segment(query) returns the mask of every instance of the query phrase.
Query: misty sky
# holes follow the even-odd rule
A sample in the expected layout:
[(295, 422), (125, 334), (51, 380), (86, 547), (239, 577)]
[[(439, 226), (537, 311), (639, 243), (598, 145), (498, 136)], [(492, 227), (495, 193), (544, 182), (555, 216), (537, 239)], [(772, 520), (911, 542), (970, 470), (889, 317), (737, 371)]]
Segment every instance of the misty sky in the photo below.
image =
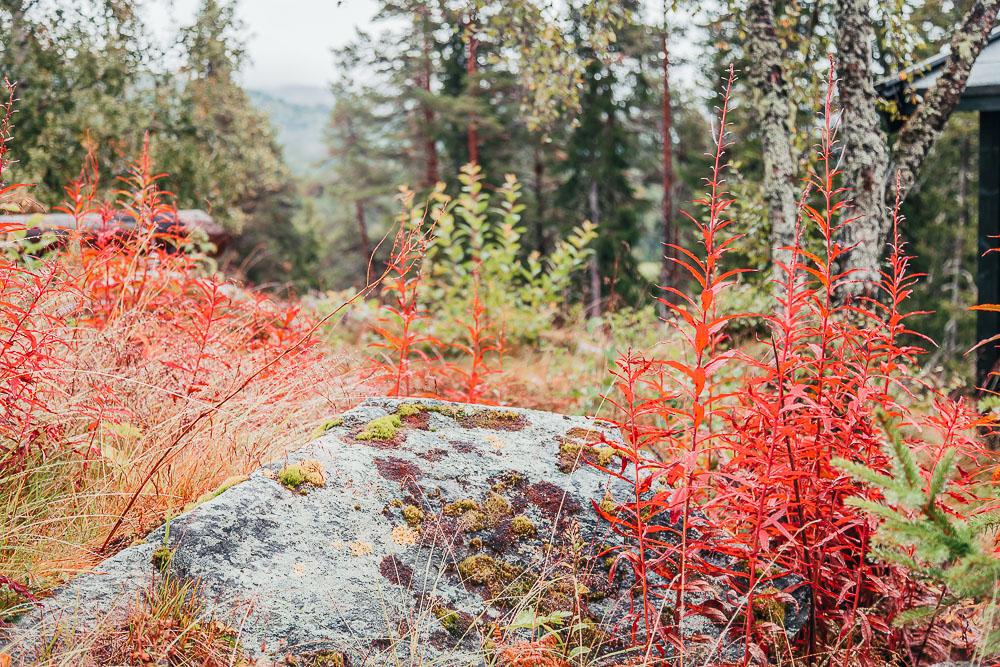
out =
[[(245, 24), (248, 38), (247, 47), (249, 58), (243, 77), (244, 84), (251, 88), (296, 84), (326, 87), (334, 77), (331, 47), (342, 45), (352, 37), (357, 27), (366, 28), (376, 8), (375, 0), (259, 0), (238, 0), (238, 14)], [(199, 0), (170, 0), (147, 4), (148, 21), (153, 29), (164, 38), (169, 38), (180, 25), (190, 21), (199, 5)]]

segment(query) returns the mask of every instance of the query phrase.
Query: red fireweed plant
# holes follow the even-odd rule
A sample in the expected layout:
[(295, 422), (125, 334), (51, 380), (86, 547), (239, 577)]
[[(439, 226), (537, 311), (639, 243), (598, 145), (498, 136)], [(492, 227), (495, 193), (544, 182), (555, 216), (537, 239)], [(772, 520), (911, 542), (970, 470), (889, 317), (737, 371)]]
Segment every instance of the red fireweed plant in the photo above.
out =
[[(0, 589), (14, 591), (16, 600), (46, 589), (60, 576), (94, 564), (226, 480), (247, 473), (292, 447), (330, 413), (348, 407), (346, 382), (330, 379), (329, 366), (345, 362), (339, 355), (316, 346), (318, 328), (378, 287), (382, 275), (321, 317), (309, 318), (295, 302), (284, 302), (218, 275), (196, 232), (182, 227), (162, 174), (156, 173), (148, 140), (113, 192), (102, 190), (97, 161), (89, 155), (78, 177), (64, 189), (63, 211), (74, 219), (69, 232), (45, 233), (40, 242), (24, 236), (23, 227), (3, 223), (0, 251), (0, 497)], [(0, 178), (7, 177), (15, 98), (9, 86), (7, 103), (0, 103)], [(24, 185), (0, 185), (0, 211), (14, 212), (39, 206), (20, 192)]]
[[(66, 344), (62, 331), (62, 313), (51, 306), (67, 298), (66, 289), (61, 285), (62, 271), (58, 263), (52, 261), (36, 262), (30, 267), (20, 262), (18, 245), (14, 235), (24, 230), (24, 225), (14, 222), (0, 222), (0, 236), (4, 241), (0, 254), (0, 473), (22, 467), (28, 455), (58, 431), (58, 426), (45, 422), (41, 417), (49, 412), (49, 401), (45, 387), (60, 367), (59, 356)], [(17, 183), (8, 185), (4, 178), (10, 164), (9, 145), (12, 139), (16, 100), (14, 84), (4, 79), (7, 100), (0, 105), (0, 213), (7, 212), (8, 202), (15, 202), (29, 185)]]
[(495, 400), (496, 391), (490, 380), (502, 371), (504, 337), (502, 328), (496, 324), (483, 298), (483, 289), (497, 289), (497, 285), (483, 285), (481, 268), (484, 242), (481, 231), (463, 230), (453, 236), (465, 243), (460, 249), (471, 256), (467, 295), (462, 293), (464, 311), (453, 319), (458, 333), (450, 337), (434, 334), (431, 315), (420, 301), (427, 298), (424, 259), (430, 246), (439, 240), (437, 233), (442, 219), (454, 220), (452, 210), (462, 211), (462, 202), (452, 199), (442, 192), (443, 185), (433, 191), (425, 207), (413, 207), (413, 192), (404, 189), (402, 196), (403, 211), (397, 221), (398, 226), (389, 258), (381, 292), (380, 314), (372, 329), (374, 340), (370, 346), (379, 352), (368, 359), (368, 374), (388, 396), (417, 396), (473, 403), (489, 403)]
[[(724, 188), (726, 125), (733, 71), (726, 82), (706, 196), (697, 201), (705, 215), (688, 217), (699, 239), (694, 249), (677, 247), (674, 261), (690, 275), (688, 291), (666, 285), (662, 302), (671, 313), (665, 323), (678, 332), (687, 349), (678, 359), (661, 359), (628, 351), (615, 365), (616, 390), (608, 399), (618, 411), (623, 443), (615, 445), (621, 464), (602, 469), (627, 483), (634, 492), (613, 510), (597, 508), (623, 540), (612, 569), (626, 565), (636, 580), (636, 604), (629, 616), (633, 640), (648, 661), (668, 657), (672, 664), (733, 664), (731, 646), (741, 647), (735, 664), (763, 664), (773, 658), (877, 666), (931, 636), (892, 626), (898, 614), (928, 601), (933, 592), (899, 567), (874, 561), (870, 553), (876, 522), (846, 501), (856, 495), (879, 501), (878, 491), (862, 488), (832, 462), (846, 459), (887, 475), (892, 468), (884, 449), (890, 432), (905, 431), (907, 444), (927, 463), (926, 476), (947, 449), (954, 449), (961, 461), (952, 491), (956, 505), (974, 511), (980, 473), (995, 458), (974, 435), (985, 422), (969, 405), (945, 397), (920, 382), (915, 362), (922, 350), (915, 344), (905, 303), (919, 277), (912, 273), (900, 230), (903, 221), (897, 204), (893, 211), (889, 258), (876, 293), (843, 303), (839, 296), (852, 280), (851, 272), (835, 268), (846, 249), (836, 241), (843, 226), (853, 223), (847, 189), (838, 185), (835, 89), (831, 66), (817, 148), (800, 203), (795, 240), (774, 291), (775, 309), (762, 317), (770, 330), (769, 338), (737, 350), (726, 336), (726, 324), (750, 314), (719, 312), (719, 294), (734, 284), (743, 269), (723, 268), (723, 258), (734, 239), (726, 212), (733, 202)], [(697, 615), (722, 627), (722, 636), (713, 643), (682, 630), (684, 620)], [(809, 620), (793, 639), (782, 632), (785, 614), (804, 612)], [(736, 595), (725, 599), (702, 593), (721, 582)], [(910, 406), (929, 396), (934, 407), (925, 414)]]
[[(620, 469), (607, 471), (631, 484), (636, 496), (611, 512), (598, 509), (626, 539), (626, 549), (617, 552), (615, 566), (627, 561), (642, 589), (641, 619), (632, 619), (633, 637), (641, 641), (647, 660), (653, 655), (665, 656), (671, 646), (683, 660), (686, 647), (679, 630), (683, 618), (698, 613), (712, 613), (708, 608), (690, 603), (688, 593), (703, 586), (695, 575), (705, 569), (696, 555), (707, 545), (708, 527), (694, 509), (704, 504), (709, 487), (704, 478), (719, 460), (715, 450), (723, 433), (717, 430), (728, 398), (720, 380), (724, 367), (737, 356), (735, 350), (723, 350), (726, 323), (739, 316), (718, 313), (718, 298), (744, 269), (723, 269), (722, 260), (737, 237), (724, 234), (733, 222), (726, 214), (733, 201), (725, 190), (724, 176), (730, 92), (735, 76), (732, 67), (724, 88), (712, 158), (711, 174), (706, 180), (706, 195), (694, 203), (704, 209), (703, 220), (685, 213), (698, 232), (698, 252), (677, 245), (677, 264), (689, 274), (695, 289), (689, 294), (668, 285), (660, 301), (673, 316), (666, 320), (688, 346), (684, 359), (652, 359), (630, 352), (618, 361), (615, 376), (621, 400), (614, 396), (608, 398), (621, 411), (624, 445), (614, 445), (623, 460)], [(663, 608), (670, 607), (669, 619), (663, 619)]]
[(389, 257), (382, 289), (381, 313), (373, 329), (376, 339), (370, 346), (379, 352), (369, 359), (372, 379), (383, 386), (387, 396), (411, 396), (424, 377), (420, 364), (426, 367), (429, 360), (427, 349), (438, 347), (438, 341), (421, 330), (420, 323), (428, 317), (418, 300), (422, 279), (421, 260), (425, 253), (430, 233), (425, 224), (426, 216), (412, 207), (413, 194), (407, 191), (402, 194), (403, 211), (397, 220), (398, 228)]
[(445, 389), (445, 395), (450, 399), (467, 403), (483, 403), (490, 402), (490, 378), (502, 372), (503, 350), (503, 332), (495, 332), (486, 307), (481, 298), (481, 281), (478, 269), (474, 271), (471, 281), (472, 286), (466, 319), (458, 323), (465, 332), (465, 339), (451, 343), (451, 348), (460, 353), (463, 362), (451, 362), (446, 365), (446, 373), (451, 386)]

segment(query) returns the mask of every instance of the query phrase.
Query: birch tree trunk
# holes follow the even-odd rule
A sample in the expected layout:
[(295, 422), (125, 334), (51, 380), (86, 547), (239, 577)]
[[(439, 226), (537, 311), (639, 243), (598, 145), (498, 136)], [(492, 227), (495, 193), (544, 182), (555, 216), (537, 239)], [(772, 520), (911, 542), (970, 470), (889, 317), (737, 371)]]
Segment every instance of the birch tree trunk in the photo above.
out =
[(748, 7), (748, 17), (752, 35), (747, 47), (752, 69), (752, 80), (755, 89), (754, 102), (757, 112), (763, 152), (765, 201), (771, 228), (770, 241), (772, 264), (772, 278), (779, 279), (784, 276), (780, 266), (791, 261), (791, 253), (784, 249), (793, 244), (796, 219), (796, 162), (791, 145), (793, 108), (784, 71), (784, 56), (777, 38), (774, 22), (774, 0), (751, 0)]

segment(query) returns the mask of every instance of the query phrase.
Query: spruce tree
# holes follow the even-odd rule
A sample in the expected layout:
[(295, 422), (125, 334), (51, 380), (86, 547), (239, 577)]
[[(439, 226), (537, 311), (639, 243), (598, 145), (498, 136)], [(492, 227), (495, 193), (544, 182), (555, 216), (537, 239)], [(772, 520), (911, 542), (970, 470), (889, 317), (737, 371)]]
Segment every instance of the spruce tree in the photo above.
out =
[(628, 128), (629, 114), (634, 102), (649, 90), (641, 71), (630, 73), (628, 65), (616, 65), (599, 58), (584, 36), (593, 27), (582, 7), (573, 7), (575, 42), (581, 45), (581, 57), (588, 63), (584, 71), (579, 116), (565, 146), (566, 159), (561, 168), (563, 178), (556, 200), (568, 224), (571, 220), (588, 219), (596, 225), (598, 236), (587, 282), (588, 314), (598, 316), (609, 302), (637, 303), (648, 293), (650, 285), (639, 274), (634, 250), (641, 238), (641, 216), (644, 205), (636, 196), (630, 170), (634, 167), (637, 154), (637, 136)]
[(178, 95), (164, 103), (169, 116), (162, 118), (162, 129), (155, 134), (155, 156), (159, 168), (169, 174), (168, 186), (175, 192), (179, 205), (203, 208), (234, 233), (235, 258), (253, 282), (283, 284), (305, 278), (313, 249), (306, 233), (296, 223), (299, 206), (298, 192), (266, 116), (253, 106), (247, 94), (234, 78), (245, 60), (242, 27), (235, 14), (235, 3), (225, 0), (204, 0), (192, 24), (185, 28), (182, 35), (183, 58)]
[(892, 475), (882, 475), (860, 464), (838, 459), (834, 464), (881, 492), (882, 503), (862, 497), (851, 498), (848, 502), (869, 513), (880, 521), (873, 552), (876, 557), (910, 571), (915, 576), (940, 586), (940, 600), (935, 604), (909, 609), (896, 620), (897, 625), (919, 621), (932, 624), (946, 607), (971, 602), (981, 606), (982, 636), (981, 652), (986, 656), (1000, 654), (1000, 608), (996, 597), (1000, 586), (1000, 555), (991, 547), (1000, 524), (1000, 511), (982, 511), (972, 506), (957, 508), (947, 506), (948, 484), (957, 464), (954, 450), (945, 450), (925, 477), (914, 455), (896, 429), (890, 428), (886, 452), (892, 462)]

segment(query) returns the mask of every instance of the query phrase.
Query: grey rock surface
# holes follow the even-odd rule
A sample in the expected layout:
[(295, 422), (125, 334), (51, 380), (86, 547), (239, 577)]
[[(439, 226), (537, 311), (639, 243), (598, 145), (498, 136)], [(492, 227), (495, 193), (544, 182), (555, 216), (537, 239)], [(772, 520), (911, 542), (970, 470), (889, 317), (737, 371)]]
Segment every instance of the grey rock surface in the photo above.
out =
[[(481, 665), (492, 626), (502, 617), (514, 617), (530, 595), (552, 611), (570, 611), (577, 602), (596, 617), (608, 613), (607, 568), (589, 569), (601, 560), (581, 553), (585, 545), (601, 544), (607, 529), (590, 506), (608, 493), (608, 478), (589, 466), (560, 460), (560, 443), (596, 429), (615, 438), (607, 423), (534, 411), (383, 399), (371, 400), (343, 415), (343, 423), (294, 454), (288, 462), (319, 461), (326, 483), (292, 490), (277, 481), (284, 461), (265, 466), (246, 481), (170, 521), (168, 545), (173, 550), (168, 575), (197, 581), (214, 614), (241, 632), (241, 644), (265, 662), (316, 651), (342, 652), (350, 664), (389, 664), (417, 652), (426, 664)], [(166, 530), (161, 529), (102, 563), (94, 573), (79, 576), (11, 632), (12, 652), (53, 631), (56, 626), (83, 628), (120, 614), (160, 577), (152, 563), (154, 552), (164, 545)], [(356, 439), (372, 421), (385, 416), (391, 423), (401, 403), (419, 406), (401, 411), (399, 432), (386, 441)]]
[[(26, 656), (40, 640), (115, 622), (146, 592), (167, 578), (198, 583), (201, 597), (214, 618), (239, 632), (240, 643), (261, 665), (286, 663), (288, 656), (338, 655), (349, 665), (483, 665), (496, 633), (531, 635), (524, 621), (555, 615), (564, 626), (579, 625), (576, 641), (594, 656), (619, 649), (625, 631), (613, 625), (626, 617), (631, 589), (623, 566), (611, 582), (606, 548), (621, 543), (591, 505), (623, 497), (625, 487), (581, 460), (613, 453), (599, 441), (617, 441), (618, 433), (606, 422), (536, 411), (408, 400), (375, 399), (345, 413), (337, 425), (284, 461), (268, 464), (241, 483), (185, 513), (66, 586), (8, 632), (8, 652)], [(712, 638), (710, 651), (742, 656), (742, 645), (719, 640), (719, 622), (691, 615), (682, 622), (683, 633)], [(287, 466), (295, 465), (325, 479), (288, 488)], [(793, 635), (809, 616), (807, 599), (794, 615)], [(153, 563), (166, 544), (172, 554), (162, 574)], [(707, 596), (726, 601), (734, 593), (718, 588)]]

